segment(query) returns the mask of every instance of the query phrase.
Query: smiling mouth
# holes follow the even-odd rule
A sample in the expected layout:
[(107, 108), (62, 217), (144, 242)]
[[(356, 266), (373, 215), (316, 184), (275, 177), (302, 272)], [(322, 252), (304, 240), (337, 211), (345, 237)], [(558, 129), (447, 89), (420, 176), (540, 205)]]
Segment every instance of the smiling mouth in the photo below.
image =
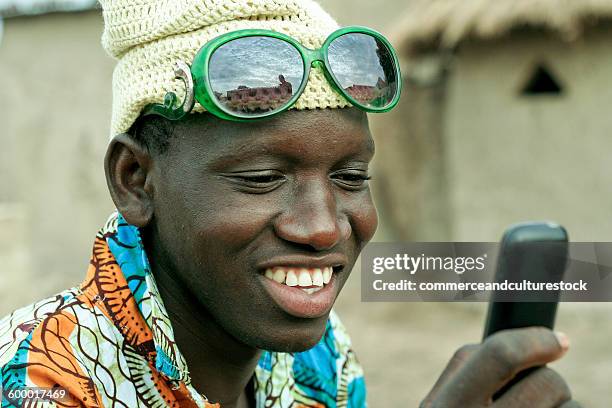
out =
[(336, 275), (343, 270), (344, 265), (337, 264), (317, 265), (318, 267), (308, 267), (304, 265), (294, 264), (290, 266), (272, 264), (263, 269), (259, 275), (264, 288), (280, 309), (293, 316), (303, 318), (315, 318), (326, 315), (331, 309), (333, 305), (341, 284), (338, 280)]
[(315, 293), (322, 289), (330, 282), (334, 268), (330, 266), (319, 268), (291, 267), (278, 266), (271, 268), (267, 268), (264, 274), (265, 277), (283, 285), (298, 288), (309, 294)]

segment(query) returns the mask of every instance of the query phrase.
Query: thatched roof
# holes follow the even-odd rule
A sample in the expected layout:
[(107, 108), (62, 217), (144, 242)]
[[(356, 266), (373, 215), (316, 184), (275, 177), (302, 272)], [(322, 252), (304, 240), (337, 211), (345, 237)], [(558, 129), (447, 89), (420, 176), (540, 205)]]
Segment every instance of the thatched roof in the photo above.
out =
[(399, 49), (413, 52), (423, 48), (428, 49), (435, 47), (453, 47), (466, 38), (479, 38), (486, 39), (501, 36), (518, 27), (527, 27), (542, 28), (559, 34), (566, 38), (574, 38), (584, 29), (585, 25), (591, 24), (601, 19), (612, 19), (612, 0), (412, 0), (407, 9), (405, 18), (401, 22), (393, 38)]

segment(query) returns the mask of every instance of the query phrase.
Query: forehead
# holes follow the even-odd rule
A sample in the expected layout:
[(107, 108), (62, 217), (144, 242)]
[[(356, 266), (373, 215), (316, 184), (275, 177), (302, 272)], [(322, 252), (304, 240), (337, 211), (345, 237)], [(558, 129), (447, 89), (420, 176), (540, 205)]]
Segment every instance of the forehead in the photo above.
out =
[(176, 154), (191, 156), (195, 154), (208, 161), (220, 158), (228, 160), (244, 161), (262, 156), (276, 156), (293, 161), (324, 160), (338, 160), (344, 156), (358, 156), (369, 162), (374, 152), (374, 143), (370, 133), (366, 114), (354, 108), (344, 109), (302, 110), (285, 112), (271, 119), (249, 122), (231, 122), (218, 119), (208, 114), (194, 114), (186, 121), (179, 124), (175, 130), (175, 138), (179, 141)]

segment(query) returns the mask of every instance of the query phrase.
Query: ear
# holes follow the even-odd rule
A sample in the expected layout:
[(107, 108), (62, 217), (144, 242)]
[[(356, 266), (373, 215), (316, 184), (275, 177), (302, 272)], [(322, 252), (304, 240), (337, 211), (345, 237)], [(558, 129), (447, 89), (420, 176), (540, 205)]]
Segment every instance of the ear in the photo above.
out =
[(107, 184), (113, 201), (117, 209), (129, 223), (138, 227), (144, 227), (151, 221), (154, 212), (153, 197), (152, 169), (153, 161), (148, 149), (142, 146), (125, 133), (114, 137), (108, 147), (104, 161)]

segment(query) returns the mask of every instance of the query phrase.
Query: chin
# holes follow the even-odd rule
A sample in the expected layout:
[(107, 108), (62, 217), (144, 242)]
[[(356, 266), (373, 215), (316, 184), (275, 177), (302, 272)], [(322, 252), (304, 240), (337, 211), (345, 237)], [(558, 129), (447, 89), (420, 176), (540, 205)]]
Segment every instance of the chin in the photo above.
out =
[(325, 332), (328, 315), (315, 319), (300, 319), (282, 327), (268, 328), (257, 333), (253, 333), (247, 338), (240, 339), (245, 343), (253, 347), (268, 351), (283, 352), (302, 352), (310, 349), (319, 343)]

